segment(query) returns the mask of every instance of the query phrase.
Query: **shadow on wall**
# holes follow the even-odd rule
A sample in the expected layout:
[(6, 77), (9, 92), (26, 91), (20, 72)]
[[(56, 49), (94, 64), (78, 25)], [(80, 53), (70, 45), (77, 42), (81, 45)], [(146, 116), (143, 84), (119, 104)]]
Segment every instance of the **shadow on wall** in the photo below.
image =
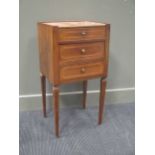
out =
[[(82, 94), (76, 94), (74, 95), (61, 95), (59, 98), (60, 104), (64, 106), (62, 107), (74, 106), (78, 107), (79, 104), (79, 107), (82, 107)], [(70, 84), (65, 84), (60, 86), (60, 93), (63, 92), (69, 92), (78, 91), (82, 91), (82, 82), (78, 82)], [(52, 107), (53, 103), (52, 97), (48, 98), (47, 97), (47, 102), (49, 105), (49, 109), (50, 109), (54, 108)], [(48, 87), (48, 93), (49, 91), (52, 95), (52, 83), (51, 85), (48, 81), (46, 84)]]
[[(119, 65), (117, 61), (113, 55), (113, 53), (109, 51), (109, 62), (108, 71), (107, 84), (107, 88), (112, 88), (113, 86), (117, 86), (117, 79), (118, 79), (120, 75), (118, 74), (117, 74), (119, 71), (118, 72), (119, 68)], [(114, 77), (111, 75), (109, 75), (114, 73), (116, 73), (115, 75), (115, 77)]]

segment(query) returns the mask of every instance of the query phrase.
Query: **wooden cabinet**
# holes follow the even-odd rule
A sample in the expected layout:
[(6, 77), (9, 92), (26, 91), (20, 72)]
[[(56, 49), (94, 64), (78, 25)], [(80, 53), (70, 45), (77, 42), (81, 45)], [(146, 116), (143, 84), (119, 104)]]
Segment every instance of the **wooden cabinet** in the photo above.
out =
[(79, 81), (83, 81), (83, 107), (86, 108), (86, 100), (87, 80), (89, 79), (101, 77), (100, 97), (98, 123), (101, 124), (104, 105), (104, 99), (105, 93), (107, 72), (108, 70), (109, 40), (110, 26), (109, 24), (93, 22), (83, 21), (78, 22), (39, 22), (38, 25), (39, 54), (40, 58), (40, 62), (41, 84), (42, 88), (43, 110), (44, 115), (46, 118), (46, 103), (45, 78), (47, 78), (53, 85), (54, 114), (55, 126), (55, 131), (57, 138), (59, 135), (59, 85), (66, 83)]

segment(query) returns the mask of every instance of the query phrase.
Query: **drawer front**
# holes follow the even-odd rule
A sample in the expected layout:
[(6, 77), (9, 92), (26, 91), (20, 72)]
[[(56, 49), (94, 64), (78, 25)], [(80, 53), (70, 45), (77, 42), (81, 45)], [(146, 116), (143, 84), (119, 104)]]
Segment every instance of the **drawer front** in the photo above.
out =
[(105, 67), (103, 62), (95, 62), (97, 63), (85, 64), (81, 64), (70, 66), (62, 67), (60, 70), (60, 80), (61, 82), (71, 80), (75, 81), (80, 79), (89, 77), (89, 78), (102, 75), (104, 76), (105, 74)]
[(59, 29), (59, 41), (71, 41), (86, 40), (100, 39), (104, 39), (105, 37), (105, 28), (104, 26), (102, 27), (93, 27), (77, 28), (63, 28)]
[(104, 42), (97, 42), (95, 43), (91, 43), (77, 44), (61, 45), (60, 46), (60, 60), (65, 61), (69, 60), (78, 59), (76, 60), (83, 58), (90, 58), (94, 57), (92, 58), (104, 57), (105, 53), (104, 47), (105, 48)]

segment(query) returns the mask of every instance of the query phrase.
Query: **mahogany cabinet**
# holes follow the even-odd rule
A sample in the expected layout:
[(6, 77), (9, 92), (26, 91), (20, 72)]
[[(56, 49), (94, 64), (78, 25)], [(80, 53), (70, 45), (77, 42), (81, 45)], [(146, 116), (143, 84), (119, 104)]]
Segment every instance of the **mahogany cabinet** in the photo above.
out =
[(47, 78), (53, 85), (53, 105), (55, 128), (55, 133), (58, 138), (59, 136), (59, 85), (72, 82), (83, 81), (83, 108), (86, 108), (86, 100), (87, 84), (87, 80), (100, 77), (101, 78), (100, 85), (100, 98), (99, 107), (98, 124), (102, 124), (102, 118), (104, 107), (104, 100), (106, 84), (106, 80), (108, 69), (109, 45), (109, 40), (110, 26), (109, 24), (93, 22), (85, 21), (81, 21), (77, 22), (39, 22), (38, 25), (39, 54), (40, 58), (40, 71), (42, 91), (43, 113), (46, 118), (46, 92), (45, 79)]

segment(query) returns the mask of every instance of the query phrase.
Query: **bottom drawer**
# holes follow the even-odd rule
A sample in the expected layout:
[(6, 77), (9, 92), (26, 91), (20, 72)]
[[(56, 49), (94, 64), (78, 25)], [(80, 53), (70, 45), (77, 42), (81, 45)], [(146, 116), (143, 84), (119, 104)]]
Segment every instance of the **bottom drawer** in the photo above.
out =
[(102, 75), (103, 77), (105, 74), (105, 67), (103, 62), (96, 62), (98, 63), (85, 64), (81, 64), (69, 66), (62, 67), (60, 71), (60, 80), (61, 82), (71, 80), (75, 81), (81, 79), (82, 81), (82, 78), (87, 78), (87, 77), (89, 78)]

